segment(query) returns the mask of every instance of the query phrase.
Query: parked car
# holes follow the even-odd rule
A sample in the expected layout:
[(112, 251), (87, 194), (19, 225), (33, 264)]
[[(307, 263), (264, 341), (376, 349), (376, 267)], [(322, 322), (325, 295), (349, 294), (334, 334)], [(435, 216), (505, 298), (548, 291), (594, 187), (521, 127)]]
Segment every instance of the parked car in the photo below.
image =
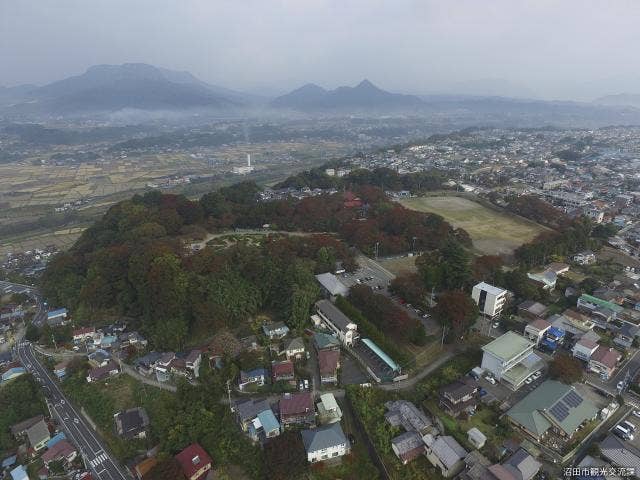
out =
[(495, 322), (492, 324), (492, 328), (495, 329), (499, 328), (500, 327), (500, 323), (499, 322)]
[(493, 385), (495, 385), (497, 383), (495, 379), (492, 377), (488, 375), (484, 377), (486, 381)]
[(528, 377), (525, 381), (525, 384), (531, 384), (533, 381), (534, 380), (532, 376)]
[(542, 372), (540, 371), (536, 371), (533, 375), (534, 380), (540, 378), (542, 376)]
[(640, 418), (640, 410), (634, 410), (633, 413), (633, 415), (639, 418)]

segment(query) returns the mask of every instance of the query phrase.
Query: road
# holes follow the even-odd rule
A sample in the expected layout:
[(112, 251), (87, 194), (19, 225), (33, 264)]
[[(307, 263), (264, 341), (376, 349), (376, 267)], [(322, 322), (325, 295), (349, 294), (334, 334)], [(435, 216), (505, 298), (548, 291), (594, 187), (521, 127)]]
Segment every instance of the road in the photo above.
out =
[(41, 295), (37, 287), (4, 281), (0, 281), (0, 293), (24, 293), (33, 299), (36, 305), (36, 311), (32, 323), (40, 328), (43, 325), (46, 319), (46, 309)]
[(126, 480), (130, 478), (115, 460), (111, 456), (104, 447), (102, 442), (91, 428), (86, 420), (65, 396), (56, 383), (34, 354), (30, 342), (22, 341), (15, 348), (15, 353), (21, 362), (43, 387), (53, 416), (57, 419), (64, 429), (68, 437), (79, 449), (86, 466), (90, 470), (95, 478), (101, 480)]

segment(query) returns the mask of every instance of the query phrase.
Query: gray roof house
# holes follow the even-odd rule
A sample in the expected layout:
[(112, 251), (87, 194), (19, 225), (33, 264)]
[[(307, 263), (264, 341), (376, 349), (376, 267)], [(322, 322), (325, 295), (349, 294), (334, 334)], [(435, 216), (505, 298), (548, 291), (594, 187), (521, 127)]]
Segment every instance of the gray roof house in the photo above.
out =
[(149, 425), (149, 418), (144, 408), (137, 407), (128, 410), (119, 412), (114, 415), (116, 430), (117, 434), (122, 437), (127, 439), (140, 438), (145, 438), (147, 429)]
[(630, 467), (635, 469), (636, 475), (640, 470), (640, 452), (628, 443), (621, 440), (613, 435), (608, 435), (600, 444), (601, 456), (610, 461), (614, 466), (621, 467)]
[(288, 359), (293, 358), (300, 358), (304, 355), (305, 349), (305, 345), (303, 340), (301, 337), (297, 337), (285, 342), (284, 346), (284, 350), (285, 354)]
[(504, 480), (531, 480), (536, 476), (541, 467), (541, 463), (534, 458), (525, 450), (521, 448), (501, 464), (492, 465), (488, 469), (497, 479)]
[(578, 393), (575, 388), (557, 381), (549, 380), (543, 383), (508, 410), (506, 414), (510, 421), (537, 440), (543, 437), (550, 430), (569, 438), (587, 422), (597, 417), (598, 409), (592, 402)]
[(307, 455), (307, 460), (312, 463), (342, 456), (350, 452), (350, 444), (345, 435), (339, 423), (334, 423), (326, 426), (313, 429), (303, 430), (301, 433), (302, 439)]
[(334, 296), (338, 295), (347, 296), (349, 291), (347, 287), (342, 283), (338, 277), (331, 273), (323, 273), (315, 276), (317, 280), (320, 284), (323, 290), (326, 294), (330, 296)]
[(423, 438), (426, 448), (426, 455), (428, 460), (435, 466), (440, 468), (442, 476), (446, 478), (450, 478), (458, 474), (464, 467), (464, 460), (468, 452), (451, 436), (441, 436), (435, 437), (430, 434), (426, 434)]
[(273, 323), (265, 323), (262, 327), (264, 334), (271, 339), (282, 338), (286, 336), (289, 332), (289, 329), (284, 322), (277, 322)]
[(47, 441), (51, 438), (48, 427), (42, 419), (41, 419), (26, 430), (26, 434), (29, 441), (29, 443), (34, 450), (38, 451), (44, 448)]
[(391, 440), (392, 450), (398, 458), (403, 464), (407, 464), (421, 455), (425, 453), (425, 446), (421, 436), (416, 432), (413, 431), (409, 432), (405, 432)]
[(248, 399), (235, 404), (235, 411), (239, 421), (244, 431), (247, 431), (250, 423), (257, 417), (259, 413), (272, 408), (268, 401), (263, 399), (261, 400)]

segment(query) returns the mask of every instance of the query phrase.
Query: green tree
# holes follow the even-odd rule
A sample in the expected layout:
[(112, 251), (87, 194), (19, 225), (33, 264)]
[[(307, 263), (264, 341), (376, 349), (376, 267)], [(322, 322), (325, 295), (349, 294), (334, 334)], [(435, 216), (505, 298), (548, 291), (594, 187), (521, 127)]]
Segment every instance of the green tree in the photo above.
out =
[(554, 357), (549, 367), (549, 376), (554, 379), (570, 385), (578, 382), (582, 380), (584, 371), (580, 361), (574, 357), (563, 353), (557, 353)]
[(266, 443), (264, 449), (268, 478), (272, 480), (290, 480), (303, 478), (307, 469), (306, 454), (299, 432), (287, 431)]

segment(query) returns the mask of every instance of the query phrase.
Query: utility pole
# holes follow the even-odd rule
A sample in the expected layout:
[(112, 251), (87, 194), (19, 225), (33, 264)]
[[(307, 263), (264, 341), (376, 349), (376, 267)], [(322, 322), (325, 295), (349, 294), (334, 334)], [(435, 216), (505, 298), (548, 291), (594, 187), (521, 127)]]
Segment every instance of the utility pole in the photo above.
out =
[(230, 380), (228, 379), (226, 383), (227, 387), (228, 398), (230, 411), (233, 412), (233, 406), (231, 400), (231, 399)]
[(443, 349), (443, 347), (445, 335), (447, 328), (446, 326), (443, 326), (443, 330), (441, 342), (441, 349)]
[(417, 239), (417, 237), (413, 236), (412, 239), (412, 252), (415, 256), (415, 243)]
[(379, 247), (379, 242), (376, 242), (375, 245), (375, 258), (377, 261), (378, 257)]

